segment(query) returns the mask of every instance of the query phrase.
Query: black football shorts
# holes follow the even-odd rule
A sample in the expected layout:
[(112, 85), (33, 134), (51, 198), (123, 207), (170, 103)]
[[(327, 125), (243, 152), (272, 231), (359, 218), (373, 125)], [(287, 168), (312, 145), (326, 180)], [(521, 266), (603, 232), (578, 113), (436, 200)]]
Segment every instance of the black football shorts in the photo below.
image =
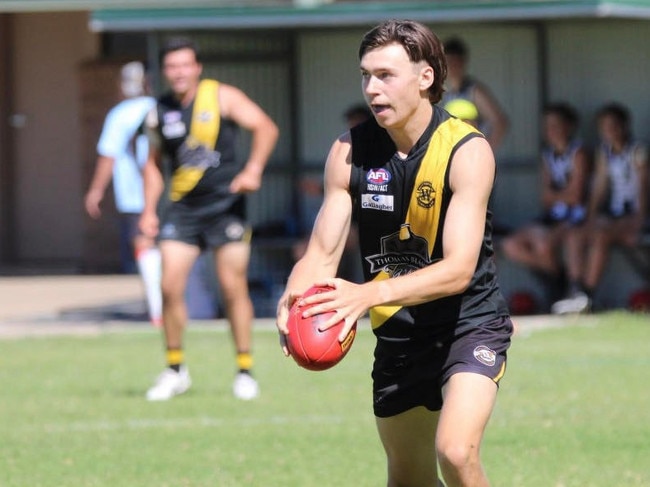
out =
[(507, 315), (476, 326), (457, 336), (452, 328), (447, 328), (435, 333), (427, 333), (405, 339), (377, 337), (373, 370), (373, 404), (375, 417), (391, 417), (417, 406), (423, 406), (432, 411), (440, 410), (443, 402), (442, 387), (452, 375), (461, 372), (471, 372), (489, 377), (497, 384), (505, 372), (507, 352), (513, 330), (512, 322)]
[(159, 234), (159, 241), (172, 240), (182, 242), (199, 247), (203, 250), (217, 248), (225, 244), (233, 242), (250, 241), (251, 233), (251, 227), (245, 220), (241, 212), (234, 208), (230, 211), (224, 212), (212, 212), (198, 211), (194, 208), (180, 204), (173, 204), (166, 210)]

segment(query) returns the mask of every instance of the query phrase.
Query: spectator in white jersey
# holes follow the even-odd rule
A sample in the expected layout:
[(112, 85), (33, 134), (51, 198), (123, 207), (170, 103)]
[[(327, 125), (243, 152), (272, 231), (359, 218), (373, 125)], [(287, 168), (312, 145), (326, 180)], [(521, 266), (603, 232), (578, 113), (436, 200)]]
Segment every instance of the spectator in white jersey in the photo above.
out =
[(611, 103), (602, 107), (597, 114), (597, 126), (601, 144), (596, 155), (594, 180), (588, 208), (588, 221), (585, 228), (572, 230), (569, 236), (573, 245), (587, 251), (577, 253), (574, 267), (569, 269), (571, 292), (568, 297), (553, 304), (552, 311), (557, 314), (576, 313), (590, 310), (594, 293), (598, 285), (608, 258), (609, 250), (612, 245), (637, 246), (646, 216), (648, 179), (647, 147), (634, 138), (631, 131), (631, 118), (627, 107), (617, 103)]

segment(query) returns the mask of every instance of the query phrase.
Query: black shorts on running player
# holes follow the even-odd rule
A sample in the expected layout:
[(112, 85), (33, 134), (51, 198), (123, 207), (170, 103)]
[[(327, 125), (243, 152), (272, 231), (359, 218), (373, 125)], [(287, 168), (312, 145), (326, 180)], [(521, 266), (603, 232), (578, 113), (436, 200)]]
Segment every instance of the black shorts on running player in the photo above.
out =
[(196, 246), (203, 250), (220, 247), (225, 244), (233, 242), (249, 242), (251, 235), (251, 227), (245, 220), (243, 214), (243, 205), (234, 205), (226, 211), (212, 212), (194, 206), (177, 203), (169, 206), (166, 210), (160, 231), (159, 240), (174, 240)]

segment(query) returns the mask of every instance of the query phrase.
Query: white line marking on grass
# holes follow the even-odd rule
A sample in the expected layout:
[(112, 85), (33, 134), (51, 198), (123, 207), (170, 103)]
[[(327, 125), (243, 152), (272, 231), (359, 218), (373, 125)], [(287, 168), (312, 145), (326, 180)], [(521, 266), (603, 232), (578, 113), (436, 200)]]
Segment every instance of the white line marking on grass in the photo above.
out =
[[(41, 337), (66, 336), (94, 337), (106, 334), (158, 334), (161, 332), (144, 322), (107, 321), (103, 322), (68, 322), (59, 320), (4, 322), (0, 319), (0, 340)], [(579, 325), (595, 326), (601, 321), (598, 315), (569, 315), (565, 316), (543, 315), (535, 316), (513, 316), (512, 319), (516, 326), (515, 335), (524, 338), (537, 331)], [(231, 332), (228, 323), (224, 318), (206, 320), (191, 320), (188, 324), (188, 331), (195, 331), (222, 333)], [(254, 332), (277, 333), (275, 318), (256, 318), (253, 327)], [(359, 321), (359, 330), (370, 330), (369, 319), (365, 317)]]
[(371, 415), (299, 415), (295, 416), (273, 416), (266, 418), (225, 418), (207, 416), (192, 418), (151, 419), (143, 418), (118, 421), (103, 420), (93, 421), (78, 421), (67, 423), (53, 423), (41, 425), (33, 425), (32, 429), (52, 434), (67, 433), (101, 432), (102, 431), (113, 432), (129, 430), (207, 428), (215, 428), (236, 426), (245, 427), (296, 424), (340, 424), (352, 422), (357, 423), (361, 420), (373, 420)]

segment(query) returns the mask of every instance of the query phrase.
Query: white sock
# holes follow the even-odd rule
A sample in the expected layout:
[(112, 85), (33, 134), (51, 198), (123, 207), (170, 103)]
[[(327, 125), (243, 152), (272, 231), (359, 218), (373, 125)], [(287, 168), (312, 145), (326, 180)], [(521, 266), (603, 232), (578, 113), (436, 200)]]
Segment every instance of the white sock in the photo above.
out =
[(155, 247), (142, 250), (137, 253), (137, 266), (144, 285), (147, 303), (150, 319), (154, 322), (159, 322), (162, 318), (161, 270), (161, 257), (159, 249)]

